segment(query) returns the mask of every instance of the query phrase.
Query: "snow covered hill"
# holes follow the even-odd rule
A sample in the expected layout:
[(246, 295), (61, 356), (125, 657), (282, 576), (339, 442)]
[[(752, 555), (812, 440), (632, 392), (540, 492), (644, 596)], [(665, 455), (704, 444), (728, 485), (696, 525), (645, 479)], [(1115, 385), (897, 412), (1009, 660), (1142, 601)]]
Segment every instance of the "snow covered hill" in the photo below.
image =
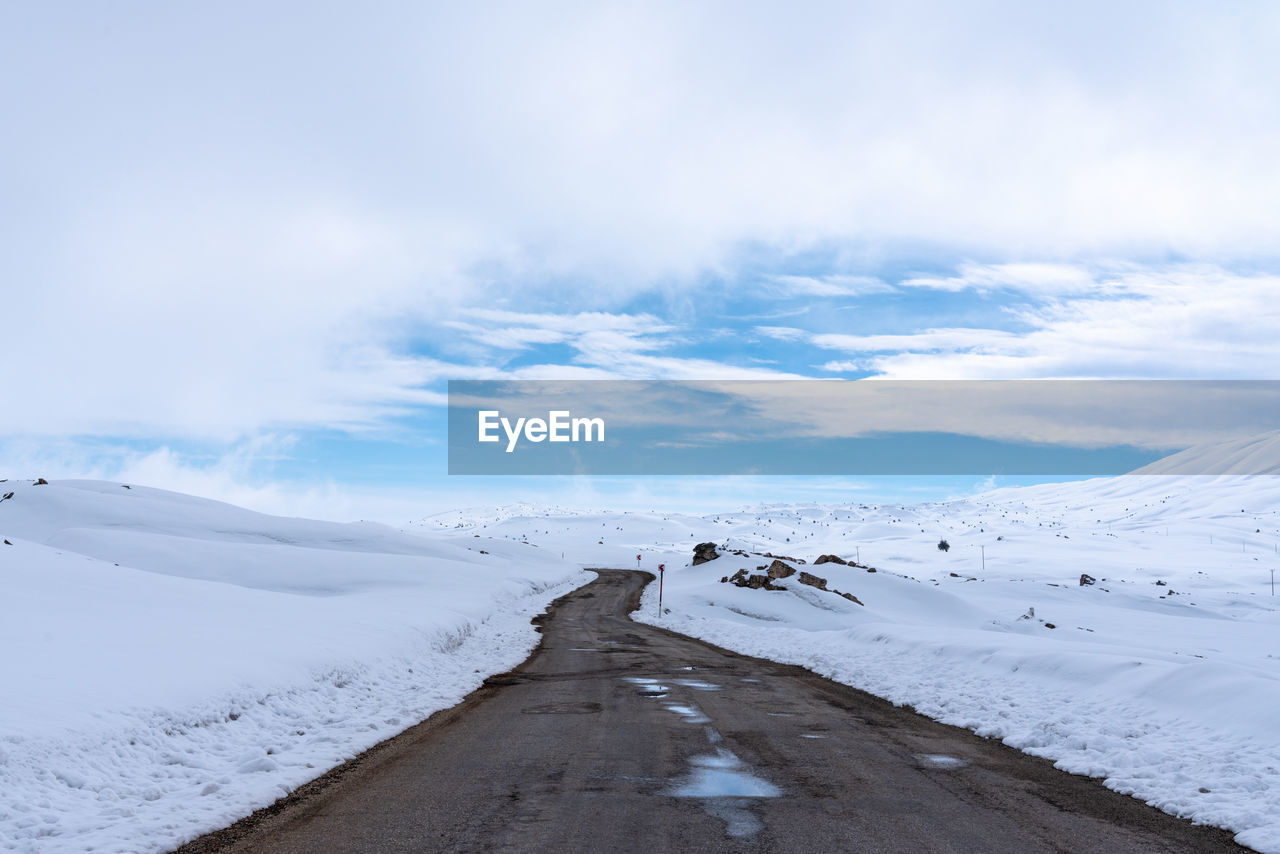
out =
[(1133, 474), (1194, 475), (1280, 475), (1280, 430), (1266, 433), (1229, 441), (1210, 443), (1189, 448), (1156, 461), (1136, 470)]
[[(666, 566), (664, 613), (659, 615), (652, 584), (637, 617), (743, 652), (795, 664), (1053, 760), (1065, 770), (1105, 778), (1108, 785), (1178, 815), (1236, 830), (1241, 844), (1280, 853), (1280, 654), (1280, 598), (1271, 596), (1271, 569), (1280, 569), (1280, 478), (1276, 477), (1123, 477), (995, 491), (962, 500), (920, 505), (787, 505), (701, 517), (666, 514), (495, 514), (470, 526), (488, 536), (535, 543), (591, 566)], [(796, 575), (773, 582), (786, 590), (746, 589), (721, 580), (742, 569), (757, 575), (774, 560), (761, 553), (790, 556)], [(695, 543), (717, 542), (722, 557), (695, 567), (689, 564)], [(801, 570), (826, 579), (826, 587), (855, 595), (861, 604), (797, 581)], [(825, 553), (863, 564), (813, 563)]]
[(338, 524), (266, 516), (207, 500), (114, 482), (1, 483), (0, 547), (0, 849), (27, 852), (99, 851), (160, 852), (205, 831), (228, 824), (365, 748), (458, 701), (489, 675), (525, 659), (538, 638), (528, 620), (554, 598), (594, 576), (529, 545), (464, 536), (425, 538), (373, 524)]

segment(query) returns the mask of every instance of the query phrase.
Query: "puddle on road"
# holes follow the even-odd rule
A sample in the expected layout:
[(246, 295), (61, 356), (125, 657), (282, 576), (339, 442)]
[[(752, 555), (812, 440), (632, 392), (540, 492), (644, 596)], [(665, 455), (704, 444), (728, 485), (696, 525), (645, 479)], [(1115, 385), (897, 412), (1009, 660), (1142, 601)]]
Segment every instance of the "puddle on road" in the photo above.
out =
[(698, 709), (694, 706), (690, 705), (676, 704), (666, 704), (665, 708), (682, 717), (688, 723), (710, 723), (710, 719)]
[(807, 733), (801, 735), (802, 738), (813, 739), (824, 739), (828, 737), (826, 735), (820, 734)]
[(776, 712), (765, 713), (769, 716), (782, 717), (788, 717), (795, 716), (794, 713)]
[(741, 681), (745, 683), (761, 683), (761, 680), (753, 678), (742, 678)]
[(690, 778), (673, 790), (672, 794), (676, 797), (707, 798), (727, 797), (770, 798), (780, 796), (780, 790), (769, 782), (746, 771), (744, 763), (732, 752), (724, 748), (718, 748), (715, 755), (702, 755), (691, 757), (689, 761), (693, 768)]
[[(697, 799), (706, 813), (724, 822), (726, 835), (736, 838), (746, 838), (758, 834), (765, 826), (752, 810), (760, 799), (778, 797), (782, 792), (770, 782), (750, 772), (745, 763), (723, 745), (724, 738), (711, 724), (711, 719), (693, 703), (664, 702), (662, 707), (682, 718), (685, 723), (702, 724), (708, 741), (716, 753), (698, 755), (689, 759), (690, 772), (665, 792), (670, 796)], [(628, 676), (619, 679), (636, 687), (641, 696), (660, 698), (669, 690), (664, 681), (650, 677)], [(718, 691), (722, 685), (693, 679), (667, 680), (678, 686), (704, 691)]]
[[(619, 677), (624, 681), (639, 687), (639, 692), (642, 696), (655, 697), (663, 696), (669, 692), (669, 687), (657, 679), (646, 677)], [(703, 691), (713, 691), (720, 690), (721, 686), (716, 684), (697, 680), (685, 679), (669, 680), (677, 685)], [(708, 719), (695, 709), (687, 706), (668, 706), (668, 708), (692, 720), (696, 718), (698, 722), (704, 722)]]
[(639, 695), (643, 697), (652, 698), (658, 698), (665, 697), (669, 691), (668, 687), (655, 679), (643, 677), (620, 677), (624, 681), (637, 686)]
[(713, 691), (720, 690), (722, 686), (712, 683), (697, 680), (687, 679), (672, 680), (679, 685), (703, 691)]
[(967, 761), (952, 756), (941, 754), (916, 754), (916, 758), (924, 765), (928, 767), (949, 769), (965, 767), (969, 764)]
[(765, 825), (750, 809), (757, 799), (777, 797), (782, 793), (776, 786), (746, 770), (746, 766), (735, 754), (724, 748), (717, 748), (715, 755), (700, 755), (690, 758), (691, 772), (687, 778), (669, 792), (675, 797), (700, 799), (705, 812), (724, 821), (727, 835), (737, 838), (750, 837), (760, 832)]

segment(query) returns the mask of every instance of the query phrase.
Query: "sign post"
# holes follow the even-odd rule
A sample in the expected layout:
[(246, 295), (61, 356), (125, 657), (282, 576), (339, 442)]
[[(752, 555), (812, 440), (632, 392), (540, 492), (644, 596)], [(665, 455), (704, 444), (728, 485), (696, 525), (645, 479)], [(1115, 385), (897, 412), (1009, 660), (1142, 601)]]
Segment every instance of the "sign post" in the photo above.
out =
[(639, 569), (641, 561), (641, 555), (638, 554), (636, 557), (637, 563), (637, 569)]
[(663, 581), (665, 573), (665, 565), (660, 563), (659, 570), (660, 575), (659, 578), (660, 582), (659, 593), (659, 615), (660, 617), (662, 612), (663, 590)]

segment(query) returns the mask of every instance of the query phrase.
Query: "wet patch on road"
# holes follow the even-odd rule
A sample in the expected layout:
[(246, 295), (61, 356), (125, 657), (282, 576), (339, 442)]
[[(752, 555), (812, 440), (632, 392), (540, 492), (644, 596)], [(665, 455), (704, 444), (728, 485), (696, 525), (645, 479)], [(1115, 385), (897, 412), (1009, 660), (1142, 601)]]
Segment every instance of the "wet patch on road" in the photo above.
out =
[(594, 702), (584, 703), (554, 703), (532, 706), (521, 709), (521, 714), (595, 714), (602, 711), (602, 704)]
[(688, 723), (709, 723), (711, 719), (695, 706), (682, 704), (666, 704), (665, 708), (683, 718)]
[(666, 696), (669, 692), (669, 687), (655, 679), (644, 677), (620, 677), (624, 681), (637, 686), (637, 692), (640, 696), (650, 698), (661, 698)]
[(709, 814), (724, 821), (726, 834), (736, 838), (752, 837), (763, 829), (763, 822), (750, 810), (758, 799), (778, 797), (782, 792), (770, 782), (751, 773), (739, 757), (725, 748), (717, 748), (715, 755), (700, 755), (689, 758), (691, 773), (668, 793), (674, 797), (700, 799), (704, 810)]
[(687, 679), (672, 680), (679, 685), (701, 691), (716, 691), (720, 690), (722, 686), (712, 683), (697, 680)]
[(943, 754), (916, 754), (915, 757), (920, 763), (926, 767), (944, 769), (953, 769), (965, 767), (970, 763), (956, 757)]

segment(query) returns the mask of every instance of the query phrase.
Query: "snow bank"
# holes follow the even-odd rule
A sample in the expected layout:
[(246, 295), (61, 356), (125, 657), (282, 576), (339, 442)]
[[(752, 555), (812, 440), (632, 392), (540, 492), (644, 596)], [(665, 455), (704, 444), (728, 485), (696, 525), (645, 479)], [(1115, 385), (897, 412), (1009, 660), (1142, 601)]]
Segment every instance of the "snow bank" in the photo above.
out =
[(538, 639), (529, 620), (552, 599), (594, 576), (530, 545), (465, 536), (426, 538), (371, 524), (345, 525), (265, 516), (218, 503), (135, 486), (93, 482), (61, 482), (45, 485), (9, 481), (0, 490), (15, 496), (0, 503), (1, 570), (0, 681), (0, 849), (24, 852), (100, 851), (161, 852), (264, 806), (352, 755), (459, 701), (485, 678), (523, 661)]

